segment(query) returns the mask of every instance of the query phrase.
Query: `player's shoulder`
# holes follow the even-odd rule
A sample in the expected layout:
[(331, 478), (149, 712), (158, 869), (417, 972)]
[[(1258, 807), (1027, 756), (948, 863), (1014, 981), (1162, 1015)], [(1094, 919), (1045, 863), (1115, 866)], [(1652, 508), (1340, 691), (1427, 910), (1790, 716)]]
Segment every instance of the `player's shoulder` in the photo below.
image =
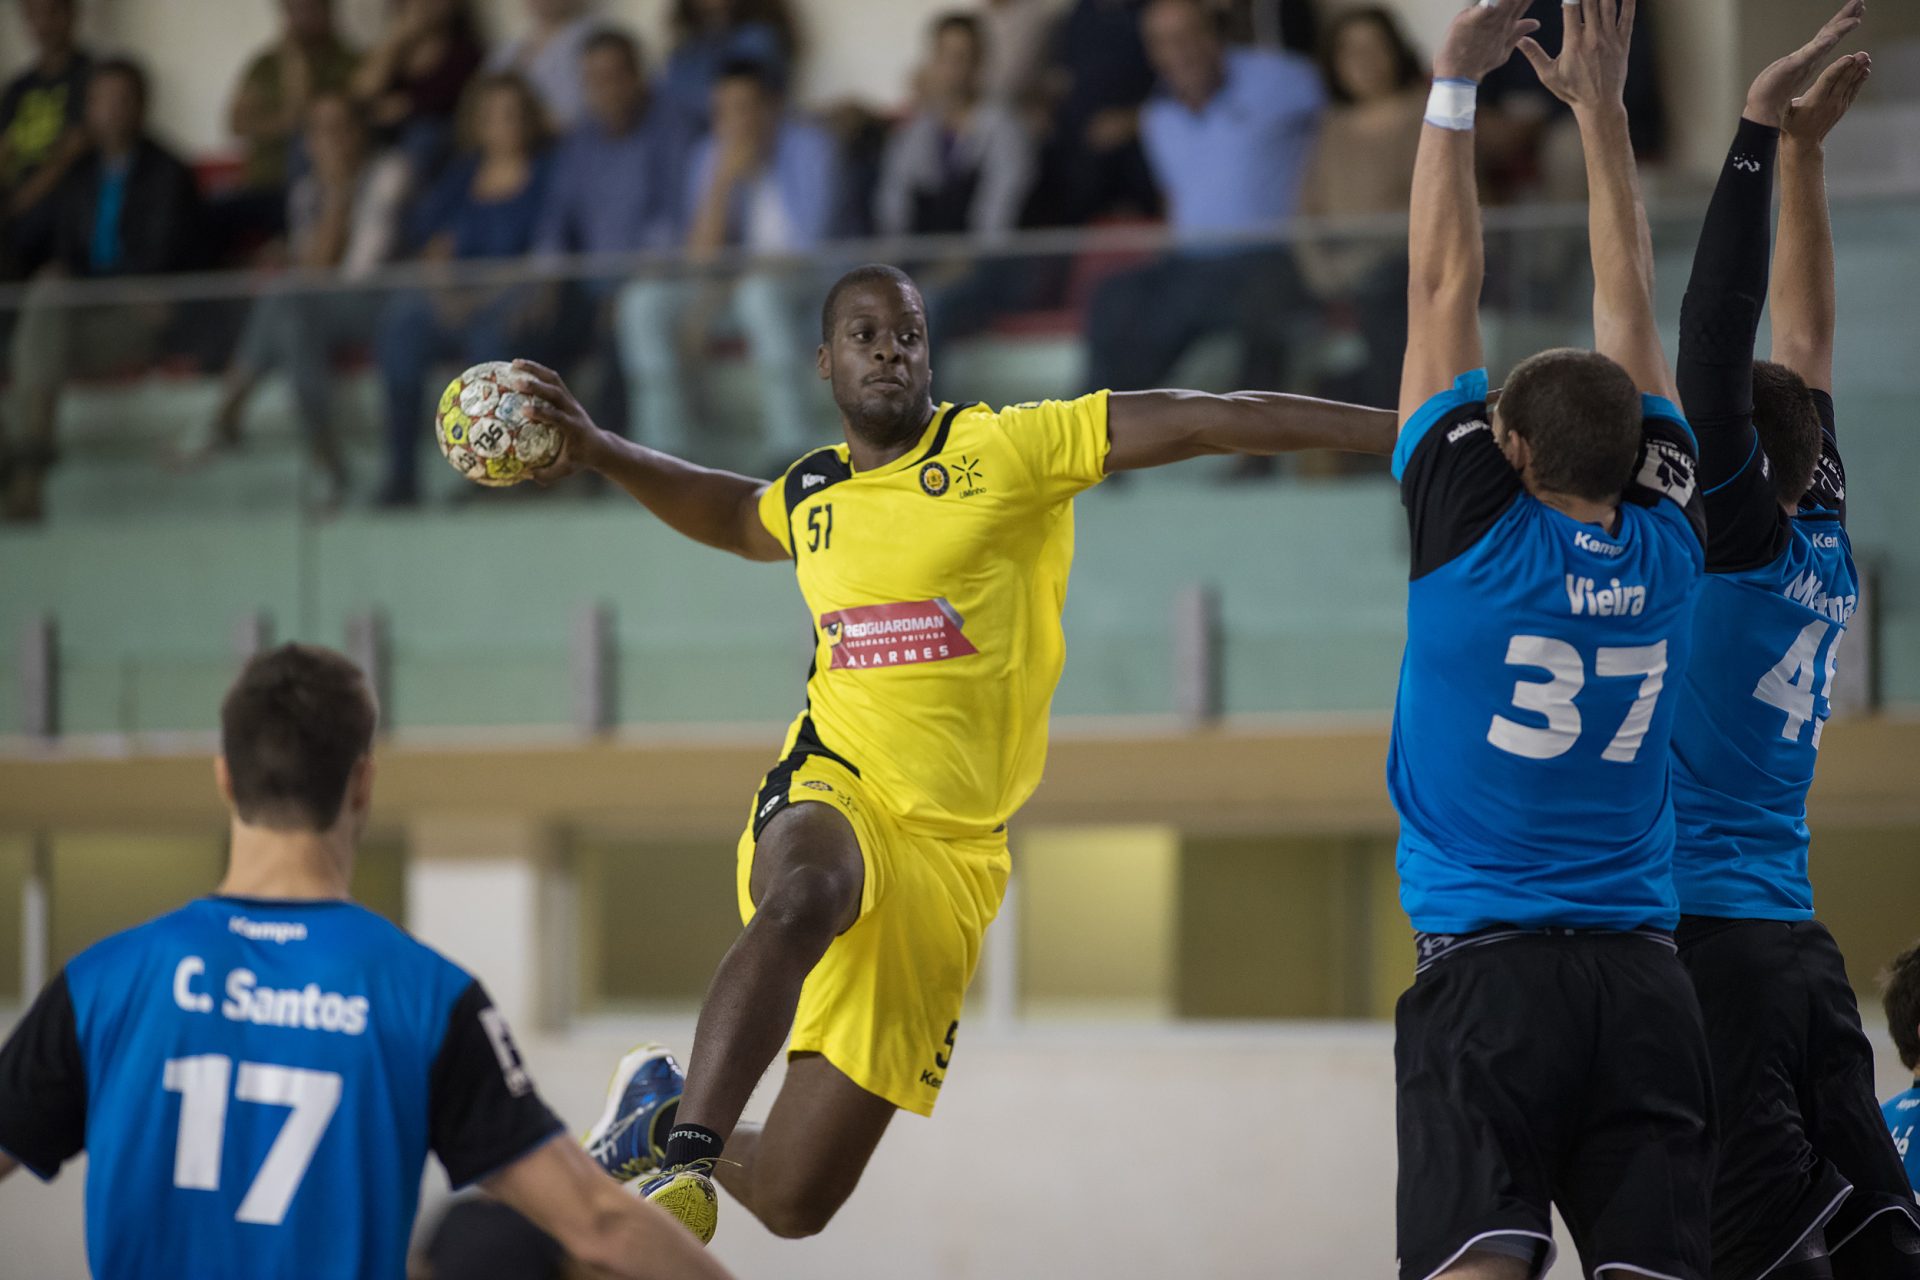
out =
[(1485, 443), (1492, 444), (1491, 415), (1488, 407), (1489, 385), (1486, 369), (1480, 368), (1458, 375), (1451, 385), (1429, 397), (1402, 423), (1391, 460), (1392, 474), (1402, 480), (1418, 455), (1479, 438), (1483, 431)]
[(205, 908), (210, 899), (201, 898), (100, 939), (73, 957), (66, 966), (70, 985), (87, 986), (100, 975), (134, 971), (132, 962), (148, 951), (203, 934), (212, 926)]
[(822, 489), (853, 478), (847, 447), (843, 444), (816, 449), (796, 460), (770, 487), (780, 495), (784, 508), (789, 515), (804, 501)]

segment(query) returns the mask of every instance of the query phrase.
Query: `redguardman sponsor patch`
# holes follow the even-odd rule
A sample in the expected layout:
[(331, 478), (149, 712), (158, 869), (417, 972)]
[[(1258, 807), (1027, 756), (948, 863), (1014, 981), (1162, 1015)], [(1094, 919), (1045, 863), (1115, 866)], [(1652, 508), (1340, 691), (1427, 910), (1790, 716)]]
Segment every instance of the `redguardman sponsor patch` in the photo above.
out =
[(831, 648), (830, 670), (888, 667), (944, 660), (976, 654), (977, 650), (963, 633), (963, 620), (946, 599), (859, 606), (823, 614), (819, 625)]

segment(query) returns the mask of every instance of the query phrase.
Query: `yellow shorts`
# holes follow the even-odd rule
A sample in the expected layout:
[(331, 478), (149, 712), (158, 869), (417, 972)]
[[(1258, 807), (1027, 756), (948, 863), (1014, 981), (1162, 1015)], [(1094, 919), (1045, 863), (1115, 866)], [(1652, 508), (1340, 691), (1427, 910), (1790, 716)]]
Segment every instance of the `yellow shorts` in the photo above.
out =
[(832, 943), (803, 986), (788, 1052), (818, 1052), (863, 1089), (915, 1114), (931, 1116), (950, 1061), (965, 993), (977, 965), (985, 930), (999, 910), (1011, 866), (1005, 830), (976, 836), (936, 836), (908, 830), (872, 801), (859, 778), (845, 763), (803, 749), (792, 752), (768, 775), (755, 802), (754, 817), (738, 845), (737, 888), (743, 922), (755, 914), (749, 888), (758, 832), (787, 805), (809, 802), (830, 804), (850, 820), (866, 868), (859, 919)]

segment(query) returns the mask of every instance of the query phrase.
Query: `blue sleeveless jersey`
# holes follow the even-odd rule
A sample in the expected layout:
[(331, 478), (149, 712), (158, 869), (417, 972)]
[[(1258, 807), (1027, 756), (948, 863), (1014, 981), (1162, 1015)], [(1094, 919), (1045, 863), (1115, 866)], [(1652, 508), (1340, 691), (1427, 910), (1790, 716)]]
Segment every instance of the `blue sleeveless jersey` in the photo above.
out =
[(1410, 517), (1414, 560), (1407, 615), (1408, 636), (1395, 711), (1387, 781), (1402, 823), (1398, 854), (1402, 902), (1417, 931), (1456, 934), (1495, 924), (1597, 928), (1672, 927), (1678, 920), (1670, 873), (1674, 835), (1668, 750), (1703, 562), (1689, 429), (1670, 401), (1645, 397), (1642, 456), (1614, 533), (1573, 519), (1529, 496), (1492, 438), (1484, 372), (1465, 376), (1406, 423), (1393, 461)]
[(1842, 642), (1859, 599), (1859, 581), (1844, 523), (1844, 476), (1833, 437), (1831, 399), (1817, 394), (1823, 420), (1823, 453), (1812, 490), (1791, 519), (1777, 505), (1757, 443), (1746, 449), (1747, 465), (1707, 493), (1712, 532), (1708, 574), (1695, 620), (1694, 658), (1684, 675), (1681, 712), (1673, 743), (1677, 841), (1674, 876), (1683, 912), (1708, 916), (1797, 920), (1813, 916), (1806, 809)]
[(401, 1280), (426, 1157), (438, 1149), (457, 1183), (484, 1175), (550, 1136), (557, 1123), (533, 1095), (504, 1027), (468, 974), (371, 912), (347, 902), (283, 902), (201, 899), (165, 917), (103, 941), (74, 959), (14, 1037), (39, 1047), (0, 1054), (0, 1144), (44, 1177), (69, 1153), (25, 1107), (57, 1113), (63, 1086), (56, 1070), (19, 1061), (75, 1054), (83, 1099), (88, 1254), (98, 1280), (140, 1277), (359, 1278)]

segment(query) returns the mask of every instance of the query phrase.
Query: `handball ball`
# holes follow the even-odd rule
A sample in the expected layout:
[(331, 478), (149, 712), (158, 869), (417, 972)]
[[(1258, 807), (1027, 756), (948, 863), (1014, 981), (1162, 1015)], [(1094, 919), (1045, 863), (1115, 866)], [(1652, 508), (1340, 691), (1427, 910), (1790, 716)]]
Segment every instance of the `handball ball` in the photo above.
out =
[(514, 389), (512, 365), (498, 361), (472, 366), (452, 381), (439, 400), (434, 422), (436, 442), (451, 465), (466, 479), (491, 487), (509, 487), (556, 460), (560, 449), (560, 436), (550, 425), (528, 419), (529, 408), (545, 403)]

